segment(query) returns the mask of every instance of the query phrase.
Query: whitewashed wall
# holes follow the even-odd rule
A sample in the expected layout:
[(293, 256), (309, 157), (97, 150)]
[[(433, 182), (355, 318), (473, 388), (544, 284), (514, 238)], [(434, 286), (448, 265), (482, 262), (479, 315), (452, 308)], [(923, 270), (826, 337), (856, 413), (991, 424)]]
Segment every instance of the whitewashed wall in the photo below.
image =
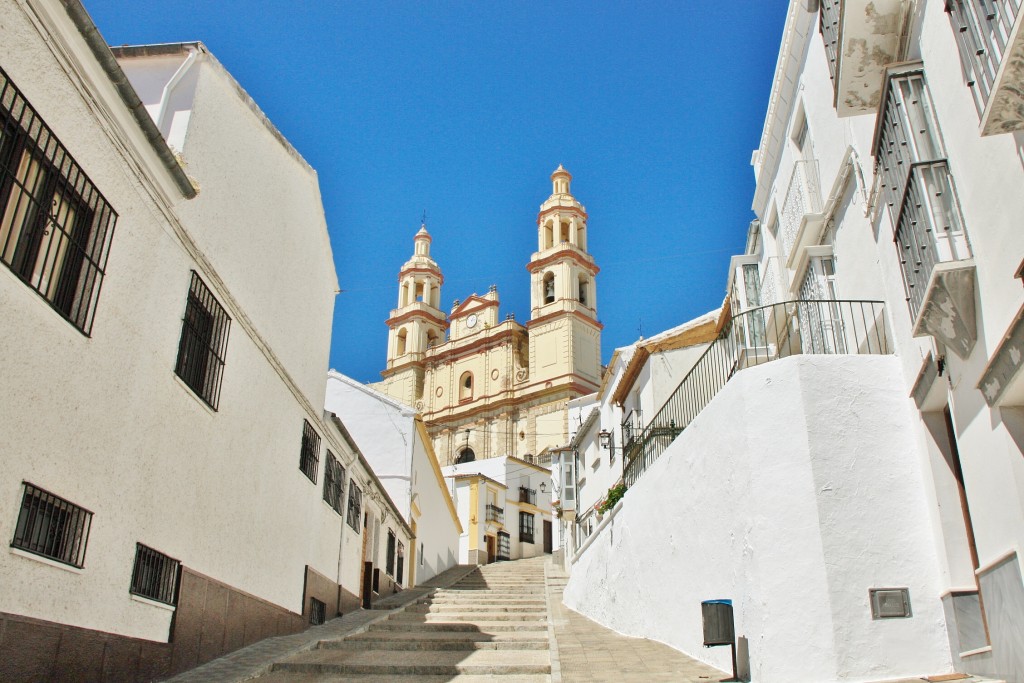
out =
[[(618, 511), (577, 558), (564, 598), (568, 606), (622, 633), (659, 640), (724, 670), (731, 668), (728, 648), (703, 649), (700, 602), (725, 597), (734, 601), (737, 635), (747, 640), (752, 681), (867, 681), (947, 670), (950, 661), (939, 599), (940, 587), (931, 540), (918, 532), (930, 524), (919, 462), (905, 455), (913, 450), (910, 409), (892, 357), (795, 357), (740, 372), (627, 494)], [(913, 618), (876, 621), (871, 619), (868, 588), (909, 586)], [(657, 586), (658, 600), (650, 600), (652, 586)]]

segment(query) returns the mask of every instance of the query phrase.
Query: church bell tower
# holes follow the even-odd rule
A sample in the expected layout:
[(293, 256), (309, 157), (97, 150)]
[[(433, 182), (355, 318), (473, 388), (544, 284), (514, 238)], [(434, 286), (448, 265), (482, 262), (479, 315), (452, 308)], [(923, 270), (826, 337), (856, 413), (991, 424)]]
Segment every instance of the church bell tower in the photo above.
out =
[(533, 254), (527, 267), (531, 275), (531, 319), (528, 326), (531, 336), (531, 376), (540, 378), (570, 375), (585, 384), (600, 382), (600, 331), (602, 326), (597, 317), (596, 275), (600, 271), (587, 249), (588, 241), (587, 214), (585, 208), (571, 193), (572, 175), (560, 164), (551, 176), (553, 194), (541, 205), (537, 220), (538, 251)]

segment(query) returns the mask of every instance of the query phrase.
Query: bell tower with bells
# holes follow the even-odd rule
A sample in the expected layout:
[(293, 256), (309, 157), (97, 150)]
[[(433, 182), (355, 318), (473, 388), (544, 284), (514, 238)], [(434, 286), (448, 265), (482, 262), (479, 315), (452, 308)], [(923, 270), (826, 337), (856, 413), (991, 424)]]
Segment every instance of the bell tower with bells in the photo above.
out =
[(531, 319), (527, 325), (531, 338), (531, 376), (540, 379), (570, 375), (596, 383), (600, 382), (600, 332), (602, 326), (597, 317), (596, 275), (600, 270), (587, 250), (588, 233), (586, 208), (571, 194), (572, 175), (560, 164), (551, 176), (553, 194), (541, 205), (537, 220), (538, 249), (531, 257), (527, 268), (531, 275)]
[(440, 290), (444, 280), (440, 268), (430, 255), (431, 237), (424, 222), (414, 237), (414, 253), (398, 272), (399, 290), (398, 307), (392, 310), (387, 320), (388, 332), (387, 367), (382, 373), (389, 394), (411, 405), (422, 393), (424, 373), (424, 359), (429, 349), (445, 342), (445, 333), (448, 327), (447, 316), (440, 308)]

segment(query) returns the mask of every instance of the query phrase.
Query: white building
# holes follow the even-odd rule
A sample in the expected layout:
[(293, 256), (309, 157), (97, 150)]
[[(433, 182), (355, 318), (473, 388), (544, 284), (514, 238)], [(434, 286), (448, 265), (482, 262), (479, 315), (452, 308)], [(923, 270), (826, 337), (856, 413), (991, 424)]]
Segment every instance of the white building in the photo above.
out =
[(502, 456), (449, 466), (442, 469), (451, 491), (463, 530), (459, 544), (459, 562), (463, 564), (485, 564), (498, 560), (512, 560), (533, 557), (553, 551), (554, 534), (552, 526), (551, 496), (552, 486), (549, 468), (511, 456)]
[[(73, 0), (2, 0), (0, 8), (0, 336), (5, 350), (0, 366), (4, 389), (0, 413), (0, 522), (11, 544), (0, 556), (0, 679), (99, 680), (105, 672), (118, 680), (153, 680), (268, 636), (296, 631), (359, 605), (360, 572), (385, 558), (364, 556), (365, 517), (400, 516), (339, 423), (324, 414), (323, 403), (336, 278), (315, 173), (201, 43), (108, 49), (80, 4)], [(411, 548), (412, 532), (404, 522), (395, 522), (396, 542)]]
[[(702, 648), (700, 600), (732, 598), (742, 666), (759, 681), (873, 680), (959, 671), (1024, 681), (1024, 599), (1020, 552), (1024, 544), (1024, 321), (1024, 245), (1018, 217), (1024, 213), (1024, 172), (1020, 156), (1022, 71), (1017, 67), (1024, 45), (1017, 2), (878, 1), (791, 2), (760, 148), (752, 156), (757, 183), (747, 249), (730, 263), (729, 322), (659, 418), (644, 419), (638, 445), (646, 460), (619, 509), (578, 557), (565, 598), (570, 605), (622, 632), (655, 638), (726, 669), (730, 664), (727, 650)], [(670, 576), (676, 594), (652, 604), (641, 590)], [(653, 437), (670, 426), (684, 431), (667, 446)]]
[[(362, 452), (415, 535), (417, 544), (410, 550), (409, 586), (420, 583), (455, 565), (458, 560), (459, 538), (463, 530), (421, 417), (412, 408), (332, 369), (328, 374), (326, 400), (327, 410), (340, 416), (361, 448)], [(386, 571), (384, 579), (389, 582), (394, 580), (394, 573)]]

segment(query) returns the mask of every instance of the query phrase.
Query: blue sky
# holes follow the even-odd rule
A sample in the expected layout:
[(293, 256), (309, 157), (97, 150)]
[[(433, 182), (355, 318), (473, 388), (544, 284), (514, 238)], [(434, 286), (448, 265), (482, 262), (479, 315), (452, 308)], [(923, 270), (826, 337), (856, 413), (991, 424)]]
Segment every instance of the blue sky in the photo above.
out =
[(387, 328), (383, 322), (397, 302), (397, 271), (412, 252), (412, 239), (424, 210), (434, 239), (432, 252), (443, 271), (442, 308), (497, 284), (504, 313), (529, 318), (529, 275), (524, 267), (536, 246), (536, 213), (551, 191), (549, 175), (561, 163), (574, 174), (573, 192), (589, 211), (589, 245), (598, 265), (597, 292), (604, 362), (620, 346), (681, 323), (721, 304), (730, 254), (742, 252), (753, 190), (750, 156), (759, 141), (787, 5), (784, 0), (714, 3), (692, 2), (320, 2), (188, 1), (140, 4), (135, 0), (85, 0), (86, 7), (110, 45), (202, 40), (318, 172), (341, 288), (335, 311), (331, 366), (362, 381), (374, 381), (385, 364)]

